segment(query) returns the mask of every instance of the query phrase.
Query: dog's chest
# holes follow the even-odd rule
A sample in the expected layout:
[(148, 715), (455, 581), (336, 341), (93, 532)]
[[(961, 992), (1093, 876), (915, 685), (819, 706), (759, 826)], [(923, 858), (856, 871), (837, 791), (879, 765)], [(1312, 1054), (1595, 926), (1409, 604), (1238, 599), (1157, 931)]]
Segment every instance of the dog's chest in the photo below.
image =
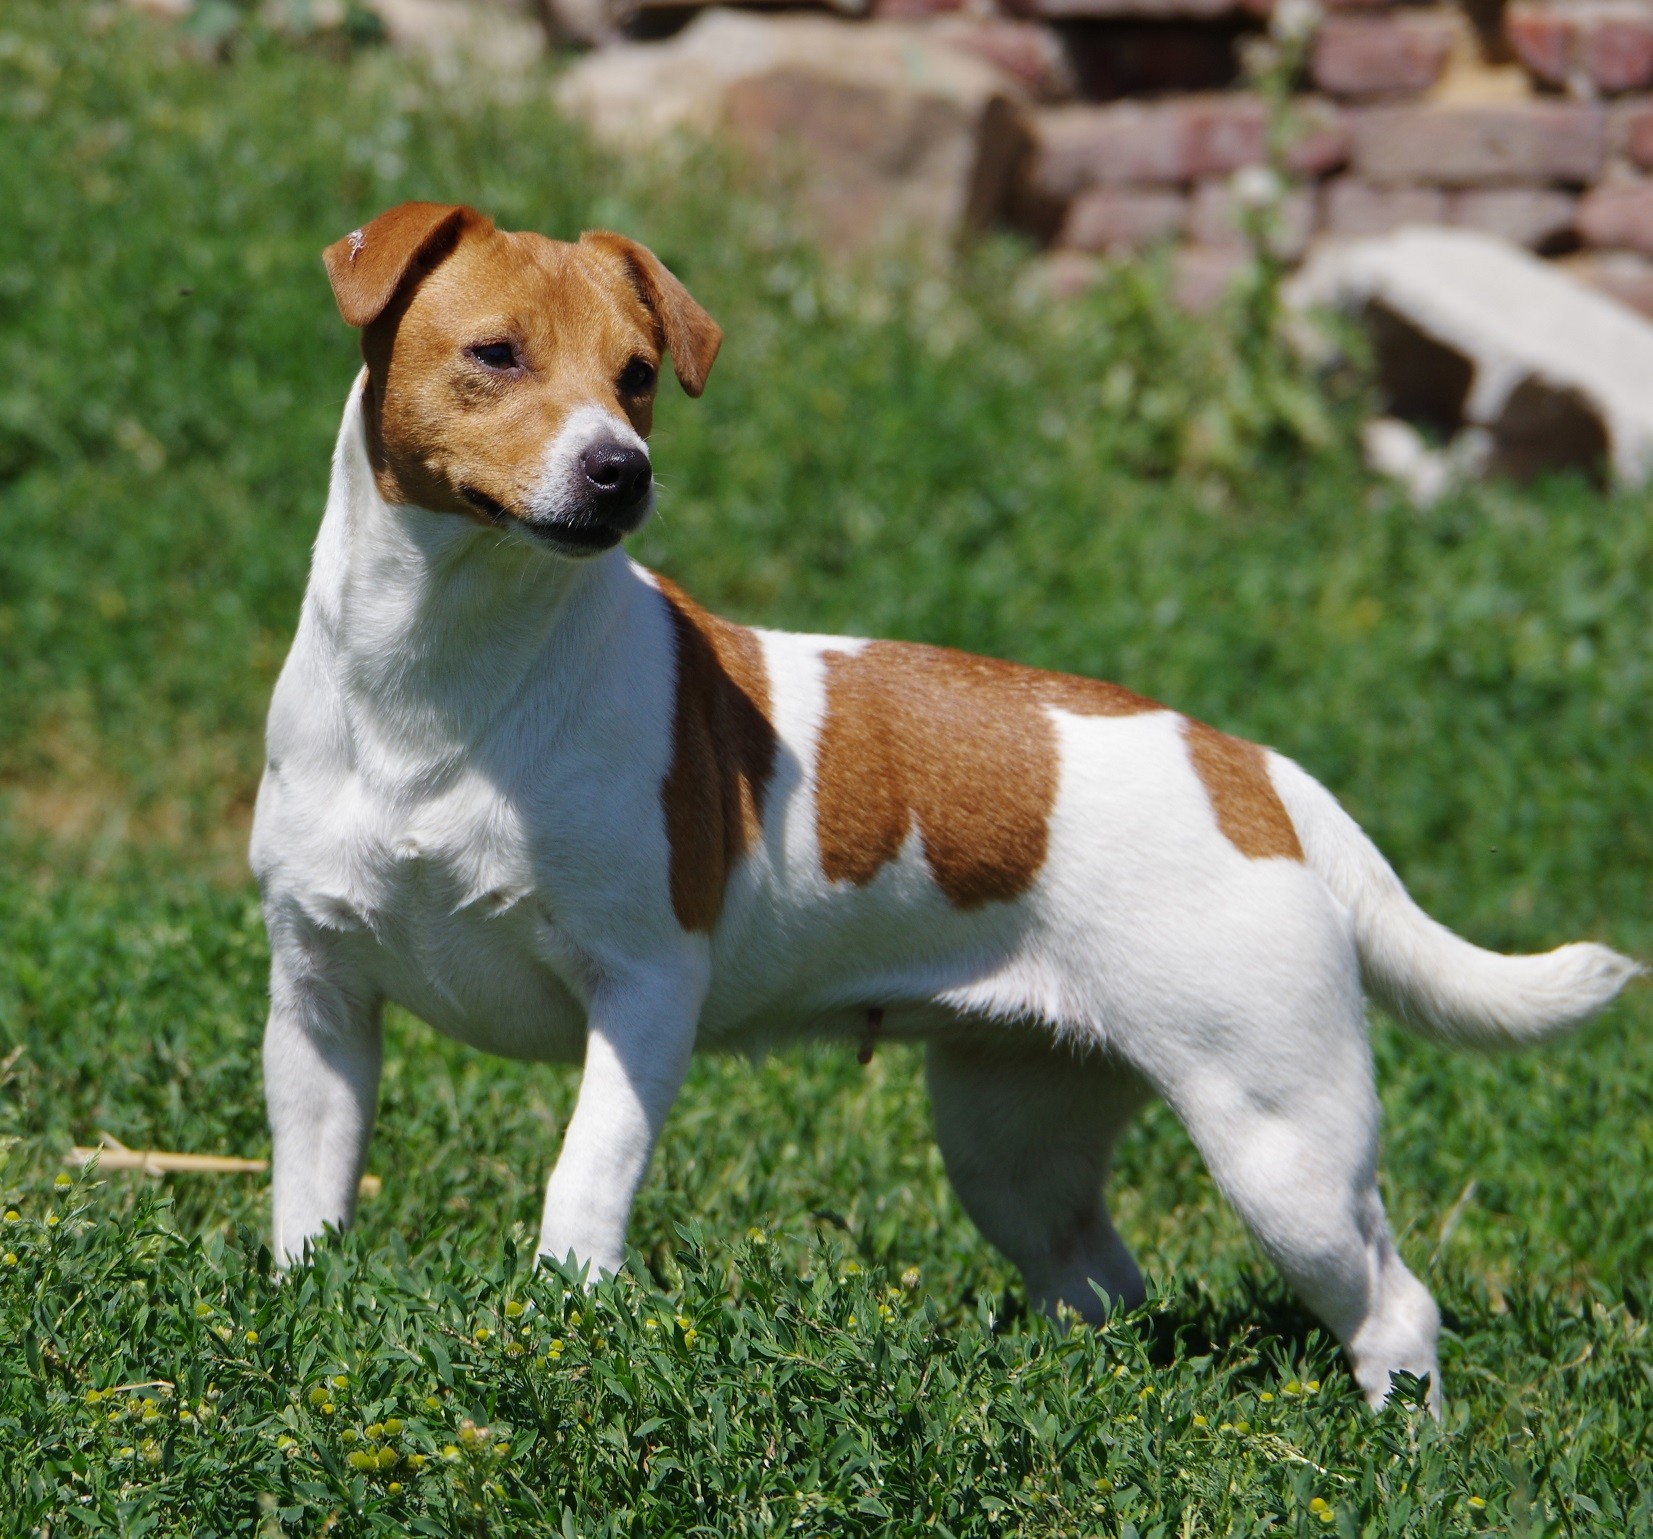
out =
[(469, 1044), (505, 1056), (576, 1060), (584, 1049), (585, 1013), (581, 957), (558, 926), (544, 866), (514, 810), (483, 777), (466, 772), (439, 792), (419, 797), (401, 785), (374, 791), (358, 781), (338, 788), (327, 826), (309, 848), (313, 872), (310, 904), (320, 906), (383, 994), (446, 1033)]

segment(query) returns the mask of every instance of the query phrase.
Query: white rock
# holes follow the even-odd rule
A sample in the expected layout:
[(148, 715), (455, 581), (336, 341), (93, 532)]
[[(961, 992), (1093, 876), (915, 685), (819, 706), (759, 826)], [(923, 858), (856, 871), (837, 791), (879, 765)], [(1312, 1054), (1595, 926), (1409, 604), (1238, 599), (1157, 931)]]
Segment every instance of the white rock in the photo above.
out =
[(1638, 485), (1653, 475), (1653, 323), (1505, 240), (1466, 230), (1414, 227), (1377, 239), (1330, 243), (1319, 248), (1289, 286), (1287, 299), (1299, 308), (1328, 307), (1357, 312), (1379, 308), (1414, 332), (1443, 361), (1453, 354), (1468, 367), (1460, 420), (1492, 435), (1492, 466), (1520, 474), (1568, 463), (1583, 464), (1604, 452), (1620, 485)]
[(823, 241), (850, 249), (905, 230), (951, 236), (965, 219), (989, 101), (1019, 94), (1017, 83), (985, 61), (948, 44), (920, 25), (892, 21), (869, 25), (812, 14), (760, 15), (713, 8), (665, 42), (623, 44), (591, 54), (574, 65), (557, 85), (557, 104), (617, 149), (657, 143), (681, 132), (726, 135), (755, 157), (784, 166), (794, 156), (807, 168), (801, 190)]

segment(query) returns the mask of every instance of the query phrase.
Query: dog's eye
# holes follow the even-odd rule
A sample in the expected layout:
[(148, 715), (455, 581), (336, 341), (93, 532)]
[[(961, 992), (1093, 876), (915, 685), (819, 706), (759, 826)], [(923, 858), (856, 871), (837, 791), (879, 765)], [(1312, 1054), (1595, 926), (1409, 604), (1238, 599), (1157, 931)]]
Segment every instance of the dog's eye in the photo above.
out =
[(641, 358), (633, 358), (620, 373), (618, 384), (621, 392), (628, 395), (635, 395), (647, 391), (655, 383), (655, 368)]
[(519, 359), (514, 345), (508, 342), (491, 342), (472, 346), (467, 350), (470, 356), (490, 369), (501, 370), (508, 370), (518, 366)]

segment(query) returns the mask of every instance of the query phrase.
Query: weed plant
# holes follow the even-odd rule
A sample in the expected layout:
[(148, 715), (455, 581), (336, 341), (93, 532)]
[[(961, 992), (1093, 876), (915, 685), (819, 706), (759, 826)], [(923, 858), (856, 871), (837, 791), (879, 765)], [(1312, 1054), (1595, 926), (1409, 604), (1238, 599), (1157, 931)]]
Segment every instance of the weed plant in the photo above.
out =
[(220, 60), (115, 6), (9, 0), (0, 17), (0, 1129), (0, 1533), (212, 1536), (461, 1534), (1633, 1535), (1652, 1529), (1648, 992), (1569, 1044), (1527, 1057), (1454, 1056), (1373, 1023), (1385, 1112), (1385, 1190), (1405, 1254), (1444, 1304), (1445, 1424), (1418, 1415), (1411, 1385), (1378, 1417), (1365, 1412), (1337, 1353), (1250, 1246), (1169, 1115), (1150, 1110), (1120, 1150), (1115, 1209), (1152, 1280), (1149, 1305), (1092, 1332), (1025, 1317), (1017, 1284), (959, 1213), (930, 1140), (915, 1056), (886, 1048), (863, 1070), (848, 1047), (695, 1067), (636, 1213), (628, 1274), (588, 1292), (530, 1264), (540, 1186), (572, 1104), (572, 1073), (481, 1058), (392, 1012), (373, 1170), (384, 1182), (355, 1231), (279, 1286), (270, 1275), (257, 1181), (61, 1172), (73, 1141), (257, 1155), (267, 1151), (257, 1073), (266, 951), (242, 858), (264, 706), (292, 628), (356, 344), (334, 314), (320, 247), (402, 197), (465, 198), (516, 228), (617, 227), (653, 243), (729, 334), (703, 402), (666, 396), (655, 441), (662, 502), (636, 553), (741, 620), (937, 641), (1115, 679), (1289, 752), (1339, 792), (1435, 914), (1483, 943), (1530, 950), (1585, 935), (1650, 955), (1649, 496), (1600, 497), (1581, 479), (1478, 488), (1420, 513), (1365, 477), (1349, 439), (1359, 395), (1310, 380), (1275, 343), (1267, 304), (1193, 321), (1171, 311), (1151, 265), (1065, 307), (1028, 301), (1016, 253), (987, 248), (950, 276), (894, 261), (831, 271), (731, 168), (691, 153), (654, 167), (608, 161), (548, 111), (543, 79), (436, 78), (375, 50), (340, 59), (243, 28)]

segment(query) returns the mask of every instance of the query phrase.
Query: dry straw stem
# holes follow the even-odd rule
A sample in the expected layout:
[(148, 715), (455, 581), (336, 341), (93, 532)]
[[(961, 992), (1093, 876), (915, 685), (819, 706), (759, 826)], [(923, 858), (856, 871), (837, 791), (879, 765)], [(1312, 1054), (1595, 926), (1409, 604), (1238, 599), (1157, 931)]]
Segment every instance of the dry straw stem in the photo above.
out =
[[(235, 1174), (258, 1174), (268, 1170), (268, 1160), (239, 1157), (154, 1150), (132, 1150), (107, 1133), (102, 1133), (99, 1146), (74, 1146), (64, 1159), (65, 1165), (81, 1169), (95, 1162), (101, 1170), (131, 1170), (150, 1175), (182, 1173)], [(364, 1174), (358, 1190), (363, 1197), (376, 1197), (382, 1188), (381, 1178), (372, 1174)]]

